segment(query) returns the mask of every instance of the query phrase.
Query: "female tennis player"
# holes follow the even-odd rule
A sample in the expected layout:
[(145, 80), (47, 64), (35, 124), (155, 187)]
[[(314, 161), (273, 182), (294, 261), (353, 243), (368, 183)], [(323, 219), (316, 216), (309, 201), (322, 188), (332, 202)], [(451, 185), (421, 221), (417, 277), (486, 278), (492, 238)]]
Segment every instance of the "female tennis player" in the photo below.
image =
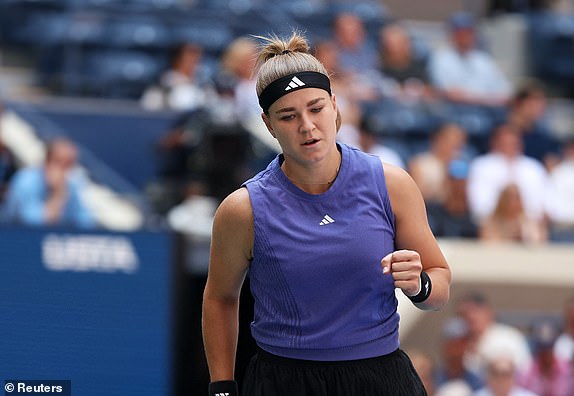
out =
[(217, 210), (213, 227), (209, 273), (203, 299), (203, 336), (211, 379), (209, 395), (238, 395), (238, 386), (233, 374), (238, 334), (238, 301), (243, 282), (248, 272), (255, 305), (251, 330), (259, 350), (251, 361), (242, 384), (242, 394), (250, 396), (427, 395), (408, 356), (400, 349), (396, 289), (400, 289), (419, 309), (440, 309), (448, 301), (451, 271), (428, 225), (423, 198), (411, 177), (403, 169), (384, 163), (381, 159), (335, 141), (340, 122), (335, 94), (331, 90), (329, 77), (323, 65), (311, 54), (305, 38), (296, 33), (286, 39), (266, 37), (257, 61), (257, 92), (264, 122), (272, 136), (277, 139), (283, 151), (265, 169), (227, 197)]

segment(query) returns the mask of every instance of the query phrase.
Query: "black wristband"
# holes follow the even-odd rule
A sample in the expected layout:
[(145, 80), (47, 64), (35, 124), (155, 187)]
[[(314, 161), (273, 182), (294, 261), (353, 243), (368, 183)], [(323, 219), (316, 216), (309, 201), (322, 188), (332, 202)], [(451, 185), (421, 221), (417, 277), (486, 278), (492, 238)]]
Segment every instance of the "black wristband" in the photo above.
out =
[(233, 380), (226, 380), (222, 381), (217, 381), (209, 383), (209, 396), (237, 396), (239, 395), (237, 382)]
[(408, 297), (411, 301), (415, 303), (419, 303), (423, 302), (430, 296), (432, 289), (432, 283), (430, 278), (426, 272), (422, 271), (420, 275), (421, 283), (421, 289), (417, 295)]

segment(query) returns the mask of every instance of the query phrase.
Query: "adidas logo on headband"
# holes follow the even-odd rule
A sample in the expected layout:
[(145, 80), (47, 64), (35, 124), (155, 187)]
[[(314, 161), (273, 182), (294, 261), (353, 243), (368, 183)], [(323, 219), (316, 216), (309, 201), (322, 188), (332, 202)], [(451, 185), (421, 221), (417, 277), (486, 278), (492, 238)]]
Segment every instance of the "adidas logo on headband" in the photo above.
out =
[(270, 106), (277, 100), (283, 96), (293, 91), (303, 88), (319, 88), (325, 90), (330, 96), (331, 94), (330, 81), (327, 75), (319, 72), (309, 71), (304, 71), (287, 75), (277, 79), (271, 83), (263, 90), (259, 96), (259, 103), (265, 113), (267, 113)]
[(290, 89), (301, 87), (306, 85), (305, 83), (300, 80), (297, 76), (294, 76), (284, 90), (287, 91), (292, 90)]

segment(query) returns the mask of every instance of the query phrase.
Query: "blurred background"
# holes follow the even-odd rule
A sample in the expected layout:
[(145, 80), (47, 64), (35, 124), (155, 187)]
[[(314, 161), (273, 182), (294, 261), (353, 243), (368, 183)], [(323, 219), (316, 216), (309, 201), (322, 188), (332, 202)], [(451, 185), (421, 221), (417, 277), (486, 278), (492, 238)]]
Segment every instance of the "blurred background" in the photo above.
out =
[[(0, 0), (0, 312), (5, 316), (0, 327), (0, 371), (3, 379), (71, 379), (74, 393), (85, 395), (205, 395), (209, 379), (202, 346), (200, 324), (201, 300), (207, 272), (212, 219), (219, 201), (277, 156), (279, 148), (262, 123), (252, 75), (258, 35), (302, 33), (310, 40), (312, 51), (328, 68), (343, 120), (338, 139), (406, 169), (419, 186), (425, 200), (429, 222), (454, 272), (450, 305), (440, 312), (419, 312), (399, 294), (402, 347), (410, 353), (430, 395), (470, 395), (482, 388), (521, 387), (541, 396), (573, 396), (574, 387), (574, 3), (570, 0), (383, 1), (299, 0)], [(254, 349), (248, 330), (252, 314), (248, 279), (242, 295), (240, 339), (236, 372), (239, 380)]]

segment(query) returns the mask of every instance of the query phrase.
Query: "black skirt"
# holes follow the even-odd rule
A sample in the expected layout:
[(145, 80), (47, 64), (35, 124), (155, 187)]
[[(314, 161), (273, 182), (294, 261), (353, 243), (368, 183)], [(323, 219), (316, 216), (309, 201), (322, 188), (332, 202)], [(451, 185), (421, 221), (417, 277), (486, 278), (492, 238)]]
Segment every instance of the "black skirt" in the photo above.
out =
[(259, 349), (257, 354), (251, 359), (244, 378), (242, 389), (242, 396), (358, 396), (426, 396), (427, 394), (422, 383), (409, 358), (402, 350), (398, 349), (390, 354), (378, 357), (358, 360), (329, 362), (292, 359), (276, 356)]

